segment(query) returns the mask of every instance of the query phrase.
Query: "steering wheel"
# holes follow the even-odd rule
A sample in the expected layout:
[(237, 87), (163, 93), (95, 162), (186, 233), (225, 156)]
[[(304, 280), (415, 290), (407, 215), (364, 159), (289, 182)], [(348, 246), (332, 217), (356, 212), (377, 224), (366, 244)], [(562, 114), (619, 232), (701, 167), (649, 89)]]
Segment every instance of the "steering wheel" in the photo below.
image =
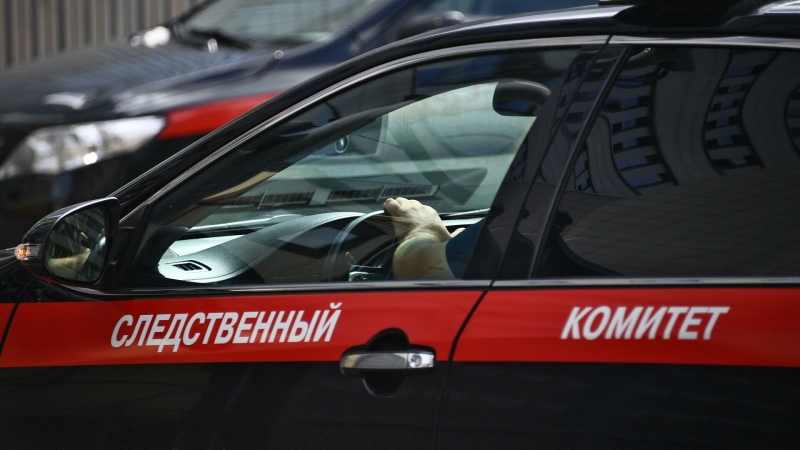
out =
[[(361, 215), (352, 220), (347, 226), (340, 231), (331, 244), (322, 275), (322, 280), (329, 281), (334, 281), (344, 272), (349, 274), (351, 266), (359, 266), (365, 275), (376, 279), (387, 279), (390, 275), (392, 257), (398, 243), (390, 217), (382, 209)], [(385, 235), (391, 233), (389, 240), (378, 249), (361, 256), (360, 260), (354, 257), (348, 250), (349, 240), (354, 237), (357, 242), (359, 237), (367, 236), (374, 238), (379, 235), (376, 231)], [(372, 230), (367, 231), (363, 229), (369, 221), (373, 224)], [(388, 228), (388, 230), (381, 230), (381, 228)], [(386, 227), (387, 222), (390, 226)]]

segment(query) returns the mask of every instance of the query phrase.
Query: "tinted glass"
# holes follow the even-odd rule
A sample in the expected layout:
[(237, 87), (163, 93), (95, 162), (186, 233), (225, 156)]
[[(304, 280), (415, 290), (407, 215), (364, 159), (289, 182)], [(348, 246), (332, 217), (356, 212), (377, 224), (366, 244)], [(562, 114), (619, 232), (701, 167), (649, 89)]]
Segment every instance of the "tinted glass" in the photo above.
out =
[(536, 272), (538, 276), (572, 277), (581, 276), (733, 276), (742, 275), (797, 276), (800, 272), (800, 212), (800, 159), (798, 151), (798, 88), (800, 84), (800, 58), (796, 53), (757, 49), (655, 48), (636, 48), (619, 76), (572, 167), (551, 233)]
[[(398, 279), (392, 266), (398, 241), (401, 249), (406, 237), (394, 228), (399, 222), (381, 213), (386, 198), (413, 199), (437, 211), (448, 234), (433, 241), (439, 250), (460, 227), (471, 231), (461, 236), (456, 264), (465, 265), (484, 218), (509, 167), (549, 97), (540, 93), (554, 89), (577, 51), (573, 48), (495, 54), (431, 63), (389, 74), (337, 95), (271, 129), (216, 162), (156, 203), (139, 257), (136, 284), (156, 285), (171, 282), (230, 284), (287, 283), (331, 281), (376, 281)], [(524, 114), (506, 110), (510, 92), (520, 92), (519, 103), (539, 102), (523, 108)], [(419, 264), (443, 264), (422, 259)]]
[[(533, 184), (524, 201), (523, 210), (514, 224), (504, 228), (515, 230), (503, 264), (499, 279), (526, 279), (531, 271), (536, 249), (559, 183), (568, 163), (569, 156), (581, 140), (581, 133), (586, 129), (591, 113), (596, 107), (613, 74), (615, 68), (622, 63), (625, 47), (617, 46), (606, 46), (602, 49), (591, 47), (582, 48), (571, 67), (564, 75), (564, 80), (553, 94), (558, 96), (558, 101), (548, 103), (553, 113), (545, 113), (536, 126), (541, 127), (546, 120), (551, 122), (545, 126), (549, 131), (545, 133), (532, 133), (519, 152), (508, 176), (513, 179), (531, 179)], [(561, 226), (561, 216), (557, 215), (550, 226)]]

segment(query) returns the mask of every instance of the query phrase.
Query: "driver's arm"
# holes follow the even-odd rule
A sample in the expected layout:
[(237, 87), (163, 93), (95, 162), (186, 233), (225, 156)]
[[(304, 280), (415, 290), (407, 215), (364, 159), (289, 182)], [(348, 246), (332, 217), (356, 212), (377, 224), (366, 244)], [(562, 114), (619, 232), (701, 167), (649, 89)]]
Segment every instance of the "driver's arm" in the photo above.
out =
[(461, 232), (462, 228), (451, 234), (447, 231), (436, 210), (417, 201), (403, 198), (390, 199), (385, 200), (384, 209), (392, 218), (399, 244), (394, 254), (393, 261), (393, 268), (394, 278), (399, 280), (414, 279), (454, 279), (455, 277), (448, 263), (446, 250), (447, 242)]

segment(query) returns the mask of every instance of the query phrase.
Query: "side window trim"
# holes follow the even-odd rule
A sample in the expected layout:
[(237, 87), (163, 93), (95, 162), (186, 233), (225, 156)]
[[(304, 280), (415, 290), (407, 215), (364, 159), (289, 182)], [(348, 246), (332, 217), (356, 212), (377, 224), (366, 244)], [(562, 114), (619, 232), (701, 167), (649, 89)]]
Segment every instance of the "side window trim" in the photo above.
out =
[(735, 47), (796, 50), (800, 50), (800, 39), (740, 36), (714, 37), (704, 37), (700, 38), (694, 37), (687, 38), (681, 37), (643, 37), (619, 35), (614, 35), (609, 39), (609, 44), (629, 45), (633, 46), (640, 45), (658, 45), (706, 47)]
[(299, 294), (362, 291), (378, 292), (382, 291), (463, 290), (485, 290), (489, 288), (492, 280), (444, 280), (438, 281), (410, 280), (408, 281), (392, 281), (349, 283), (315, 283), (260, 285), (241, 285), (225, 287), (221, 286), (196, 286), (168, 288), (132, 288), (116, 289), (112, 291), (101, 291), (89, 288), (69, 286), (57, 286), (61, 289), (91, 297), (104, 300), (124, 300), (154, 298), (172, 298), (223, 295), (248, 295), (261, 294), (266, 295)]
[(492, 288), (568, 288), (591, 287), (644, 287), (661, 286), (668, 287), (691, 286), (745, 286), (762, 287), (767, 284), (771, 287), (796, 286), (800, 285), (800, 277), (767, 277), (754, 276), (750, 277), (684, 277), (638, 278), (629, 277), (619, 278), (537, 278), (526, 280), (498, 280), (492, 284)]

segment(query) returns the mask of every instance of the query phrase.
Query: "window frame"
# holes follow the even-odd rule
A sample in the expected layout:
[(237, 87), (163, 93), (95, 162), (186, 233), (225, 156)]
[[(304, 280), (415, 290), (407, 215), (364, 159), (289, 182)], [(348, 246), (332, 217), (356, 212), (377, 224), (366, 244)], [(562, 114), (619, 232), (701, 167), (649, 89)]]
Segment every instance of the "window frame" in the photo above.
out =
[[(800, 285), (800, 276), (793, 277), (779, 276), (774, 277), (760, 276), (743, 276), (725, 277), (715, 276), (681, 277), (662, 276), (658, 277), (620, 277), (616, 278), (592, 277), (537, 278), (532, 275), (541, 262), (542, 255), (539, 250), (547, 233), (542, 233), (537, 243), (528, 278), (524, 280), (495, 280), (491, 287), (506, 288), (533, 288), (540, 289), (555, 288), (624, 287), (643, 287), (662, 286), (666, 287), (703, 286), (765, 286), (772, 287)], [(727, 37), (673, 37), (668, 35), (644, 37), (623, 35), (611, 35), (607, 46), (621, 45), (629, 48), (640, 45), (740, 48), (767, 49), (800, 51), (800, 39), (737, 36)], [(609, 94), (611, 89), (606, 89), (599, 98), (592, 112), (593, 117), (585, 122), (582, 128), (577, 134), (579, 138), (571, 143), (567, 164), (557, 185), (556, 192), (552, 198), (543, 230), (548, 228), (562, 200), (563, 194), (570, 180), (569, 173), (576, 161), (580, 149), (588, 137), (588, 132), (597, 120), (597, 113)], [(619, 75), (619, 71), (610, 80), (612, 85)]]
[[(120, 227), (133, 230), (133, 237), (127, 246), (138, 251), (141, 244), (142, 231), (147, 225), (151, 209), (158, 200), (181, 185), (192, 176), (252, 139), (294, 115), (314, 107), (339, 92), (392, 71), (415, 65), (460, 57), (477, 56), (490, 52), (575, 47), (590, 45), (606, 46), (610, 35), (589, 35), (583, 36), (553, 37), (483, 43), (438, 49), (405, 57), (373, 67), (322, 90), (270, 117), (223, 145), (167, 183), (159, 190), (136, 206), (120, 220)], [(168, 286), (148, 288), (118, 287), (106, 290), (100, 290), (89, 287), (72, 287), (58, 286), (64, 289), (97, 298), (118, 299), (128, 299), (142, 297), (183, 297), (217, 295), (251, 295), (255, 293), (269, 294), (363, 290), (379, 291), (414, 290), (475, 290), (488, 288), (494, 279), (475, 280), (421, 280), (344, 283), (313, 283), (293, 284), (210, 286)], [(136, 255), (131, 250), (121, 258), (116, 287), (132, 273), (132, 262)]]

